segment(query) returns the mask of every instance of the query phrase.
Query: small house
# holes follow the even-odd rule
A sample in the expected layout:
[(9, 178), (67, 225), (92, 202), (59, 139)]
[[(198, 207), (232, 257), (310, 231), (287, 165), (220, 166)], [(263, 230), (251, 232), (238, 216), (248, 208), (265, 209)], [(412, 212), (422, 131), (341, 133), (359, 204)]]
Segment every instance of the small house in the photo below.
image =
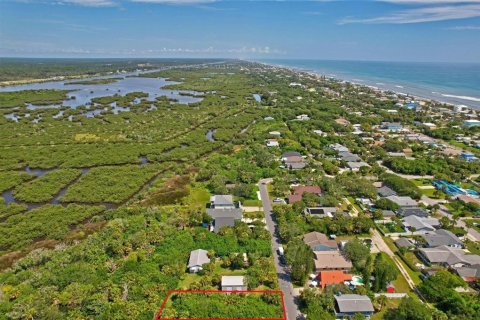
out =
[(208, 252), (206, 250), (198, 249), (197, 250), (191, 251), (189, 261), (187, 268), (188, 268), (190, 273), (196, 273), (202, 270), (203, 270), (203, 265), (210, 262), (210, 260), (208, 256)]
[(246, 291), (247, 289), (247, 285), (246, 285), (244, 276), (222, 276), (221, 281), (221, 290), (224, 291)]
[(346, 317), (351, 318), (357, 314), (361, 314), (367, 318), (374, 314), (374, 310), (373, 305), (369, 297), (365, 295), (351, 294), (339, 294), (334, 297), (335, 301), (335, 307), (334, 305), (335, 313), (336, 317), (342, 319)]

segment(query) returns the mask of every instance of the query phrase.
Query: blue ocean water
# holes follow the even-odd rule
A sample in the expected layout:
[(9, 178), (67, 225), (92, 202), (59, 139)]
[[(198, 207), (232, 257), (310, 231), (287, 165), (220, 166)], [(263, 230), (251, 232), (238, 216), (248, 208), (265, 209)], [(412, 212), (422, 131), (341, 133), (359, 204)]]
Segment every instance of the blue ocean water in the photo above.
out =
[(306, 60), (284, 59), (260, 60), (259, 62), (290, 67), (311, 71), (331, 77), (376, 87), (381, 89), (394, 91), (453, 104), (461, 104), (480, 109), (480, 63), (437, 63), (354, 61)]

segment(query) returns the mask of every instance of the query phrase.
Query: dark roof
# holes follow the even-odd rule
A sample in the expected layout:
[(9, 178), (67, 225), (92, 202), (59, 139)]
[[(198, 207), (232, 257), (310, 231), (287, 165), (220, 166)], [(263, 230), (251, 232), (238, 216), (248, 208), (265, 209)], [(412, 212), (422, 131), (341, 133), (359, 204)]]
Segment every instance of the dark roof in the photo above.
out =
[(413, 215), (420, 217), (428, 217), (428, 213), (425, 209), (418, 207), (401, 207), (397, 212), (400, 216), (405, 217), (407, 217)]
[(369, 297), (367, 296), (355, 294), (343, 294), (338, 296), (335, 296), (335, 300), (336, 308), (339, 312), (344, 313), (354, 313), (373, 312), (374, 310), (372, 303)]
[(301, 154), (298, 152), (292, 151), (287, 152), (283, 153), (282, 158), (285, 158), (295, 156), (301, 157)]
[(393, 196), (398, 194), (392, 189), (387, 186), (383, 186), (379, 188), (377, 188), (377, 192), (379, 196), (384, 197)]
[(224, 208), (226, 209), (218, 208), (220, 209), (212, 208), (208, 208), (207, 210), (206, 208), (206, 213), (210, 216), (215, 219), (218, 218), (225, 218), (230, 217), (236, 219), (241, 219), (242, 217), (242, 209), (240, 208)]
[(217, 234), (219, 232), (221, 228), (225, 226), (232, 227), (235, 225), (235, 219), (231, 217), (218, 217), (220, 218), (215, 218), (214, 223), (214, 230)]
[(400, 238), (396, 240), (395, 239), (395, 243), (398, 248), (407, 248), (407, 249), (414, 245), (406, 238)]
[(423, 237), (426, 241), (429, 247), (437, 247), (445, 245), (448, 246), (462, 246), (463, 248), (463, 244), (461, 240), (451, 232), (447, 230), (441, 229), (439, 229), (434, 232), (426, 234)]

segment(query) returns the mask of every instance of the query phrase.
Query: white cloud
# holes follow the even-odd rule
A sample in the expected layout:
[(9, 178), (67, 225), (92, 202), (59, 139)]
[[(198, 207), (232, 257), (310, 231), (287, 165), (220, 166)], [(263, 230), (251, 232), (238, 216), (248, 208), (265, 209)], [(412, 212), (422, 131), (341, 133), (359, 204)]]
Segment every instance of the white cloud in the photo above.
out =
[(216, 0), (130, 0), (133, 2), (151, 3), (166, 4), (175, 4), (179, 5), (186, 4), (203, 4), (216, 2)]
[(359, 23), (370, 24), (399, 24), (420, 23), (462, 19), (480, 17), (480, 5), (472, 4), (468, 4), (464, 5), (459, 5), (424, 7), (404, 10), (384, 16), (369, 18), (356, 18), (348, 17), (339, 21), (339, 24)]
[(115, 6), (116, 2), (112, 0), (63, 0), (59, 2), (62, 3), (66, 3), (78, 5), (82, 6), (97, 7), (106, 7)]
[(446, 30), (480, 30), (480, 26), (477, 26), (467, 25), (465, 26), (457, 26), (446, 28)]

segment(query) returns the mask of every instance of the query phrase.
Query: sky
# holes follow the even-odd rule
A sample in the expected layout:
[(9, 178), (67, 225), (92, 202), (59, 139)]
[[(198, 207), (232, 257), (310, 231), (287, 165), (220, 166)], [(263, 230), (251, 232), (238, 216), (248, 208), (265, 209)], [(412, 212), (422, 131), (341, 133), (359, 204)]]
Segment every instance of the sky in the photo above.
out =
[(306, 1), (292, 0), (62, 0), (0, 0), (0, 57), (80, 57), (84, 58), (105, 57), (212, 57), (254, 59), (310, 59), (343, 60), (461, 62), (480, 62), (480, 0), (463, 1), (457, 0), (358, 0), (354, 1), (316, 0)]

